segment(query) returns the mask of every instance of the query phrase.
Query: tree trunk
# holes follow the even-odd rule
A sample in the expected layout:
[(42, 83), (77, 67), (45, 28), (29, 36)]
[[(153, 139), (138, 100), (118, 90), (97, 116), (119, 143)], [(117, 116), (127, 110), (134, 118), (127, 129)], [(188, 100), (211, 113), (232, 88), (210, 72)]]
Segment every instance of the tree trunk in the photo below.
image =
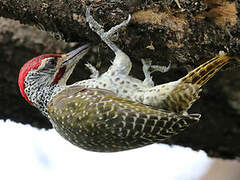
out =
[[(143, 79), (141, 59), (151, 59), (153, 64), (160, 65), (167, 65), (171, 61), (172, 67), (169, 72), (162, 74), (157, 72), (153, 74), (154, 83), (159, 84), (175, 80), (185, 75), (185, 73), (217, 55), (221, 50), (232, 56), (240, 56), (240, 36), (239, 1), (221, 0), (179, 0), (181, 8), (172, 0), (157, 1), (153, 0), (119, 0), (110, 2), (105, 0), (87, 1), (82, 0), (62, 1), (53, 1), (41, 0), (37, 1), (25, 0), (14, 1), (8, 0), (1, 0), (0, 5), (0, 16), (6, 17), (0, 19), (0, 102), (0, 119), (9, 118), (17, 122), (25, 123), (40, 128), (51, 128), (50, 124), (35, 108), (31, 106), (21, 97), (17, 85), (18, 71), (25, 62), (35, 56), (46, 53), (67, 52), (79, 43), (91, 42), (93, 46), (92, 51), (79, 63), (69, 83), (89, 78), (89, 73), (84, 65), (87, 61), (96, 66), (102, 73), (108, 68), (111, 60), (114, 56), (113, 52), (104, 44), (96, 34), (91, 31), (86, 22), (85, 15), (86, 7), (91, 4), (91, 12), (96, 20), (103, 25), (106, 30), (126, 19), (130, 13), (132, 17), (130, 24), (117, 35), (116, 44), (129, 55), (133, 63), (132, 76)], [(234, 159), (240, 156), (240, 67), (237, 63), (226, 67), (215, 76), (203, 89), (200, 100), (194, 104), (190, 111), (202, 114), (201, 121), (184, 132), (166, 141), (165, 143), (182, 145), (198, 150), (205, 150), (209, 156)], [(16, 19), (22, 23), (34, 26), (45, 31), (41, 31), (6, 18)], [(64, 42), (56, 39), (61, 39), (70, 43)]]

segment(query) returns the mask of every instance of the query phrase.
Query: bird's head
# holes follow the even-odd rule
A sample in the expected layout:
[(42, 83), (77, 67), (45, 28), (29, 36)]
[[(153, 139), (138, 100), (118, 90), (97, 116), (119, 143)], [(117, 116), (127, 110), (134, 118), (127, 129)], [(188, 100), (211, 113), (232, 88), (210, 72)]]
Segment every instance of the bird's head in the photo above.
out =
[(60, 85), (66, 85), (66, 83), (68, 79), (75, 67), (78, 61), (87, 53), (89, 46), (90, 45), (86, 44), (66, 54), (45, 54), (34, 58), (29, 61), (21, 68), (18, 79), (18, 83), (20, 90), (21, 93), (26, 100), (31, 104), (32, 104), (27, 94), (28, 89), (31, 89), (30, 86), (34, 86), (38, 88), (38, 89), (45, 86), (53, 86), (57, 84)]

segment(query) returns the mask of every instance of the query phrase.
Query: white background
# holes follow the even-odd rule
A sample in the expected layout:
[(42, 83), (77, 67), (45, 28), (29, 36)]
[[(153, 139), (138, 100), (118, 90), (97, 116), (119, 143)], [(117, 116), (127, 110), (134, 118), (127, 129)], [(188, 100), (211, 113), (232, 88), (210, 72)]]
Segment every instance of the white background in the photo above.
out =
[(53, 130), (39, 130), (28, 125), (17, 124), (13, 122), (0, 120), (0, 179), (7, 180), (15, 179), (34, 180), (62, 179), (103, 180), (156, 180), (160, 179), (165, 180), (197, 180), (206, 172), (211, 163), (211, 161), (203, 151), (195, 152), (188, 148), (184, 148), (177, 146), (172, 146), (157, 144), (138, 149), (115, 153), (98, 153), (86, 151), (72, 145), (61, 137)]

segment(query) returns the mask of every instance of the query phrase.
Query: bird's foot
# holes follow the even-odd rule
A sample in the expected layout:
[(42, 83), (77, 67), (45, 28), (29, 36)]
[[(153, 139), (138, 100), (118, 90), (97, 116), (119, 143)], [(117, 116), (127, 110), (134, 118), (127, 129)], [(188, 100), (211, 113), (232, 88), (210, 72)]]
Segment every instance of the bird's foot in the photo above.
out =
[(90, 13), (90, 7), (88, 7), (86, 11), (86, 19), (89, 24), (89, 27), (100, 36), (101, 39), (113, 50), (115, 54), (115, 58), (113, 62), (112, 61), (112, 65), (109, 69), (108, 71), (111, 75), (112, 74), (118, 73), (128, 75), (129, 71), (130, 72), (132, 65), (132, 64), (128, 55), (118, 48), (116, 44), (111, 41), (111, 36), (118, 31), (119, 31), (119, 29), (128, 24), (131, 18), (130, 14), (128, 18), (128, 19), (117, 25), (111, 28), (109, 31), (105, 32), (101, 25), (96, 22)]
[(90, 13), (90, 7), (88, 7), (86, 11), (86, 19), (89, 24), (89, 27), (100, 36), (100, 37), (115, 53), (120, 50), (114, 43), (110, 40), (112, 35), (117, 32), (120, 30), (118, 29), (120, 29), (128, 24), (131, 18), (131, 15), (129, 15), (128, 19), (117, 25), (111, 28), (109, 31), (105, 32), (101, 25), (97, 22), (94, 19)]
[[(145, 78), (143, 82), (146, 86), (151, 87), (155, 86), (154, 85), (154, 83), (152, 79), (151, 74), (152, 73), (156, 71), (160, 71), (160, 72), (164, 73), (169, 71), (171, 66), (171, 64), (170, 62), (168, 66), (152, 65), (152, 64), (151, 60), (147, 60), (141, 59), (143, 65), (142, 70), (143, 68), (143, 72), (145, 76)], [(151, 72), (150, 70), (151, 68)]]

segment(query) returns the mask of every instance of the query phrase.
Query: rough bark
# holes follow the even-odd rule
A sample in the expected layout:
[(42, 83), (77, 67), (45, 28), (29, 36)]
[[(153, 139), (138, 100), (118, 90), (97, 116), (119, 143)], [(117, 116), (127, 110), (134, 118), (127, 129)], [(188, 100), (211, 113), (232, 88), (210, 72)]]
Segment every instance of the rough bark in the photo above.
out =
[[(0, 0), (0, 16), (14, 19), (26, 24), (33, 25), (48, 32), (55, 37), (51, 38), (48, 34), (5, 18), (0, 18), (0, 102), (0, 118), (10, 118), (17, 122), (27, 123), (40, 128), (51, 128), (50, 123), (35, 109), (26, 103), (19, 93), (17, 85), (18, 70), (29, 59), (40, 54), (52, 52), (67, 52), (74, 44), (55, 40), (60, 38), (70, 42), (76, 41), (82, 44), (88, 40), (95, 45), (91, 53), (80, 62), (69, 83), (88, 78), (89, 73), (83, 65), (87, 59), (103, 72), (110, 64), (113, 54), (100, 40), (98, 36), (90, 30), (86, 23), (85, 14), (86, 6), (92, 4), (92, 13), (97, 21), (107, 29), (127, 18), (128, 14), (132, 14), (131, 22), (125, 29), (120, 32), (116, 42), (131, 58), (133, 63), (132, 75), (143, 80), (143, 74), (141, 68), (141, 58), (150, 58), (154, 64), (166, 65), (170, 60), (173, 64), (171, 70), (165, 74), (153, 73), (154, 81), (158, 84), (178, 79), (187, 73), (187, 70), (191, 69), (217, 55), (221, 50), (231, 55), (239, 56), (240, 33), (239, 8), (239, 1), (209, 0), (179, 0), (183, 11), (179, 8), (175, 2), (170, 0), (162, 1), (140, 1), (134, 0), (128, 1), (124, 0), (112, 1), (92, 1), (74, 0), (70, 1), (24, 0), (16, 1)], [(225, 158), (236, 158), (240, 156), (240, 82), (240, 69), (238, 64), (232, 64), (217, 74), (203, 89), (200, 100), (193, 107), (190, 112), (198, 112), (202, 114), (201, 121), (188, 130), (165, 142), (169, 144), (177, 144), (190, 147), (196, 150), (203, 149), (211, 156)]]

